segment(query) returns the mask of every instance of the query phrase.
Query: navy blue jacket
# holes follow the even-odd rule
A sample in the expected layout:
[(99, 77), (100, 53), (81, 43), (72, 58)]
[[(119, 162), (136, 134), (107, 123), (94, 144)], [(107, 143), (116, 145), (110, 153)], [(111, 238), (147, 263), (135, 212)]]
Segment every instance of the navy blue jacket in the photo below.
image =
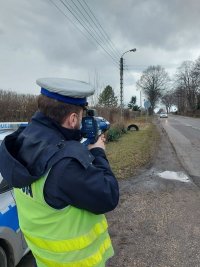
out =
[(69, 205), (71, 205), (81, 209), (85, 209), (96, 214), (102, 214), (114, 209), (118, 203), (119, 197), (119, 190), (117, 181), (110, 167), (107, 159), (104, 150), (100, 148), (94, 148), (89, 151), (85, 146), (80, 143), (80, 131), (67, 129), (62, 127), (52, 120), (38, 111), (33, 117), (31, 123), (25, 128), (20, 128), (15, 132), (4, 139), (0, 148), (0, 171), (2, 175), (12, 186), (20, 188), (28, 186), (38, 179), (50, 169), (44, 188), (44, 197), (47, 203), (54, 208), (61, 209)]

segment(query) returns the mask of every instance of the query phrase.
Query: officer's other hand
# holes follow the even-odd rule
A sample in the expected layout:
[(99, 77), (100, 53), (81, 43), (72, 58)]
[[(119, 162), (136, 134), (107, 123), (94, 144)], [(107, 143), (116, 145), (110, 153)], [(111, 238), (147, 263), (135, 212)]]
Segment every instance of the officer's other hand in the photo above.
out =
[(89, 150), (93, 148), (99, 148), (97, 147), (104, 149), (105, 151), (105, 143), (106, 139), (104, 134), (100, 135), (96, 143), (88, 145), (88, 148)]

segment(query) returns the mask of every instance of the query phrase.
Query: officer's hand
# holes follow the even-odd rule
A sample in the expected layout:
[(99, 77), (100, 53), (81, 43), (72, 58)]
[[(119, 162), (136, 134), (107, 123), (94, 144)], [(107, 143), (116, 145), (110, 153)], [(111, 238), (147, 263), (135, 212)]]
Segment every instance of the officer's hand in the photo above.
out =
[(105, 143), (106, 139), (104, 134), (103, 134), (101, 135), (100, 135), (96, 143), (94, 144), (92, 144), (88, 145), (88, 149), (90, 150), (90, 149), (98, 147), (104, 149), (105, 151)]

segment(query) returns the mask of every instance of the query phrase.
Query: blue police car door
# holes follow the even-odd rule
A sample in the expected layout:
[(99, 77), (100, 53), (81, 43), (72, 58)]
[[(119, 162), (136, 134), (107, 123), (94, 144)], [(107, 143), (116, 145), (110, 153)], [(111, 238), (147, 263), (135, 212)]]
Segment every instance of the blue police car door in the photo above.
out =
[[(0, 174), (0, 239), (2, 240), (2, 244), (7, 243), (12, 249), (14, 253), (13, 256), (15, 255), (15, 258), (12, 259), (13, 262), (17, 262), (21, 259), (25, 252), (27, 248), (24, 238), (19, 227), (19, 223), (18, 219), (17, 210), (16, 206), (12, 189), (2, 177)], [(2, 247), (0, 242), (0, 266), (7, 266), (7, 264), (3, 264), (1, 261), (5, 262), (4, 261), (4, 256), (5, 252), (4, 247), (3, 245)], [(8, 256), (11, 257), (11, 255)]]

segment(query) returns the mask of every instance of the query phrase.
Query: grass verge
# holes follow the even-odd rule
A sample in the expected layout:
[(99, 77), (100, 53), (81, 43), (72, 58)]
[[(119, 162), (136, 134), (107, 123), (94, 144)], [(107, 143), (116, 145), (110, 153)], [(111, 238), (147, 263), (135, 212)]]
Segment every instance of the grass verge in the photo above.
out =
[(125, 134), (117, 141), (113, 142), (109, 142), (106, 147), (106, 153), (112, 169), (114, 173), (118, 179), (129, 178), (133, 176), (136, 172), (136, 170), (149, 162), (154, 154), (157, 145), (160, 139), (160, 137), (155, 125), (151, 123), (144, 123), (140, 125), (140, 131), (129, 131)]

